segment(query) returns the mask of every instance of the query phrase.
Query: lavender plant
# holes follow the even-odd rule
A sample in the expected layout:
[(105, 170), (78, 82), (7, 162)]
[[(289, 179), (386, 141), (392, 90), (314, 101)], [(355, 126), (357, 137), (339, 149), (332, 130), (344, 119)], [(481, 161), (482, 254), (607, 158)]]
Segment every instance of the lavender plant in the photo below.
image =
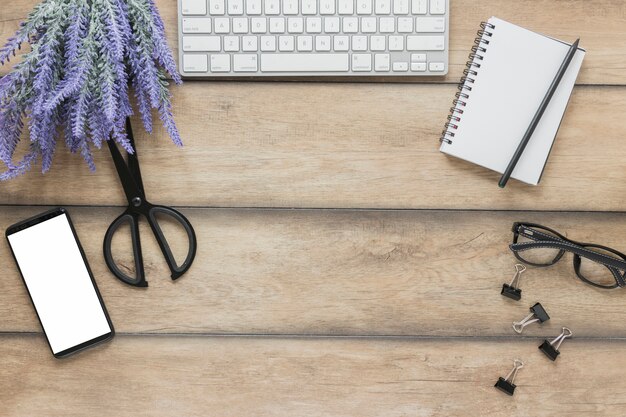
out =
[[(0, 181), (13, 178), (29, 170), (37, 158), (41, 159), (42, 172), (47, 172), (51, 166), (57, 141), (62, 140), (72, 153), (80, 153), (93, 172), (95, 168), (92, 152), (93, 148), (100, 148), (105, 140), (113, 139), (132, 154), (133, 150), (125, 134), (125, 119), (133, 113), (130, 98), (131, 90), (134, 95), (143, 125), (148, 132), (153, 131), (152, 109), (156, 109), (164, 126), (175, 144), (182, 145), (173, 117), (167, 75), (176, 83), (182, 83), (165, 37), (163, 22), (153, 0), (43, 0), (29, 15), (16, 33), (0, 50), (0, 65), (4, 65), (27, 42), (31, 47), (9, 73), (0, 79), (0, 159), (7, 169), (0, 176)], [(15, 153), (27, 120), (30, 140), (30, 148), (19, 161), (14, 162)]]

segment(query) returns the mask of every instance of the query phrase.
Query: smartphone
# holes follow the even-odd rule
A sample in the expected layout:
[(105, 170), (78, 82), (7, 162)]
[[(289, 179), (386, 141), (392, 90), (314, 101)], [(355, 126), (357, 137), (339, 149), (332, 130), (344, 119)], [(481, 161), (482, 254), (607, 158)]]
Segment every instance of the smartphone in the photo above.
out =
[(58, 359), (108, 340), (114, 336), (114, 329), (67, 211), (63, 208), (57, 208), (11, 226), (6, 230), (6, 237), (52, 353)]

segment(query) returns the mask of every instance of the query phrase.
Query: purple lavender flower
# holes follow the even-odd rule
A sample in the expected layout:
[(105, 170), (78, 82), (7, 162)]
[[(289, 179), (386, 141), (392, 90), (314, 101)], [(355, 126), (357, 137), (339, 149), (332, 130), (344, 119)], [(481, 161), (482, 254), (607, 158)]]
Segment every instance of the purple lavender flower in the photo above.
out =
[[(182, 144), (172, 113), (171, 99), (166, 74), (176, 83), (182, 82), (167, 42), (163, 22), (153, 0), (43, 0), (30, 14), (17, 31), (0, 50), (0, 65), (8, 61), (25, 42), (30, 43), (31, 50), (23, 55), (10, 73), (0, 79), (0, 161), (7, 167), (0, 180), (14, 178), (29, 170), (36, 160), (40, 158), (43, 172), (47, 171), (52, 164), (57, 141), (62, 140), (71, 153), (80, 153), (91, 170), (95, 169), (92, 151), (93, 147), (100, 148), (105, 140), (114, 140), (130, 152), (134, 152), (125, 133), (125, 119), (133, 114), (130, 98), (131, 90), (135, 97), (143, 125), (149, 133), (152, 129), (152, 109), (156, 109), (163, 124), (176, 145)], [(14, 156), (27, 117), (31, 143), (27, 154), (16, 162)]]

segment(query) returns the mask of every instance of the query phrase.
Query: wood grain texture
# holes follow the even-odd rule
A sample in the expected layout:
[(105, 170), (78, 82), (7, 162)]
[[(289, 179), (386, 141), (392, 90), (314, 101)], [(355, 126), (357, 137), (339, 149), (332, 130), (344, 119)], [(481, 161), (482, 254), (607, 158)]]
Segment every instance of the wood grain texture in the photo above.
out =
[[(582, 47), (589, 51), (577, 82), (587, 84), (626, 84), (626, 45), (623, 41), (626, 36), (626, 6), (623, 1), (607, 0), (581, 1), (559, 0), (527, 0), (523, 1), (505, 0), (492, 0), (476, 2), (469, 0), (451, 0), (450, 71), (445, 79), (435, 78), (428, 81), (456, 83), (461, 75), (480, 22), (494, 15), (550, 36), (571, 41), (580, 36)], [(36, 2), (35, 0), (7, 1), (0, 10), (0, 42), (3, 42), (14, 33), (21, 19), (27, 15)], [(177, 0), (156, 0), (165, 22), (169, 40), (175, 54), (177, 54)]]
[[(140, 158), (148, 197), (164, 203), (182, 206), (386, 208), (574, 210), (625, 210), (626, 174), (622, 155), (626, 152), (626, 125), (618, 123), (626, 106), (626, 96), (622, 88), (584, 87), (575, 89), (540, 187), (531, 187), (513, 180), (503, 191), (497, 187), (499, 174), (439, 153), (438, 139), (455, 90), (453, 86), (401, 85), (334, 85), (254, 83), (245, 85), (231, 84), (190, 83), (175, 90), (175, 111), (185, 146), (181, 150), (174, 146), (160, 126), (150, 138), (136, 125)], [(125, 200), (107, 150), (98, 151), (97, 174), (90, 174), (80, 156), (71, 154), (60, 145), (52, 171), (45, 175), (34, 172), (0, 186), (0, 201), (13, 204), (67, 204), (96, 205), (124, 204)], [(374, 98), (385, 105), (372, 106)]]
[[(625, 251), (626, 214), (585, 214), (494, 212), (436, 212), (232, 210), (184, 210), (196, 228), (199, 244), (198, 259), (188, 274), (172, 284), (158, 249), (149, 234), (144, 235), (145, 252), (149, 289), (134, 289), (117, 281), (104, 266), (101, 246), (105, 229), (118, 213), (118, 209), (71, 209), (76, 226), (115, 326), (119, 332), (262, 334), (483, 336), (512, 336), (511, 322), (524, 318), (530, 306), (539, 300), (553, 318), (542, 326), (530, 326), (524, 334), (548, 336), (560, 333), (560, 326), (569, 325), (578, 336), (626, 337), (626, 311), (623, 290), (597, 290), (581, 283), (574, 276), (571, 255), (552, 268), (529, 270), (522, 279), (523, 299), (516, 303), (499, 295), (502, 284), (511, 280), (516, 260), (508, 250), (512, 221), (526, 220), (546, 224), (580, 241), (596, 242)], [(6, 265), (0, 297), (0, 331), (36, 331), (40, 330), (22, 284), (10, 260), (6, 245), (0, 245), (0, 257)], [(34, 209), (3, 208), (0, 223), (6, 225), (35, 213)], [(120, 241), (120, 251), (129, 256), (128, 242)], [(171, 239), (173, 248), (182, 246), (179, 239)], [(121, 265), (130, 265), (130, 257), (125, 255)]]
[[(0, 356), (6, 359), (0, 369), (0, 401), (4, 416), (46, 415), (67, 417), (90, 415), (123, 417), (136, 416), (263, 416), (398, 416), (484, 416), (622, 416), (626, 413), (623, 363), (626, 352), (624, 341), (566, 341), (557, 362), (551, 362), (538, 351), (539, 339), (507, 341), (425, 340), (344, 340), (237, 338), (118, 337), (106, 346), (60, 361), (52, 358), (41, 336), (0, 336)], [(516, 380), (517, 389), (513, 399), (492, 387), (498, 377), (507, 374), (517, 356), (527, 362)]]

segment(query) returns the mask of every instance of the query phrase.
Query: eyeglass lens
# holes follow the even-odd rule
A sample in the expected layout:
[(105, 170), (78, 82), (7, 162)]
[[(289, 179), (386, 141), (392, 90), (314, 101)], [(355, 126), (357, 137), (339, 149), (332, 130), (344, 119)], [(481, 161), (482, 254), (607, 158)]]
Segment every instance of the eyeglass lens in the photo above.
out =
[[(579, 278), (588, 283), (603, 288), (612, 288), (616, 287), (616, 279), (612, 271), (608, 267), (601, 263), (589, 259), (583, 256), (574, 255), (574, 267)], [(528, 264), (536, 266), (549, 266), (554, 264), (560, 260), (564, 253), (563, 249), (544, 247), (516, 251), (515, 254), (519, 259)], [(517, 238), (516, 243), (520, 244), (555, 239), (563, 240), (563, 237), (558, 235), (546, 228), (536, 225), (532, 225), (532, 231), (534, 239), (529, 238), (521, 234)], [(592, 244), (579, 244), (570, 242), (576, 245), (622, 262), (626, 260), (618, 253), (612, 251), (608, 248)], [(626, 271), (622, 270), (621, 275)]]

